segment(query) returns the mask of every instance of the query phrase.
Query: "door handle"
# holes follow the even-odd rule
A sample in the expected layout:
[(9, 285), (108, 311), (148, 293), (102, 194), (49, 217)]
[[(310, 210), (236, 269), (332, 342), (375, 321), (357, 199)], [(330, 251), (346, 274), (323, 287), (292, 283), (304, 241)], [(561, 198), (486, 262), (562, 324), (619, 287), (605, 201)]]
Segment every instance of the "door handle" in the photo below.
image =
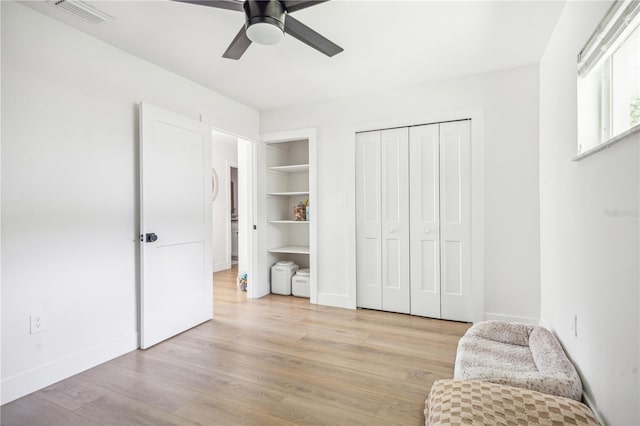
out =
[(396, 231), (396, 229), (394, 228), (389, 228), (389, 232), (391, 233), (395, 233)]
[(145, 234), (145, 242), (149, 243), (157, 241), (158, 238), (156, 234), (154, 233), (149, 233)]
[(425, 228), (424, 233), (427, 234), (431, 233), (431, 230), (427, 229), (426, 230)]

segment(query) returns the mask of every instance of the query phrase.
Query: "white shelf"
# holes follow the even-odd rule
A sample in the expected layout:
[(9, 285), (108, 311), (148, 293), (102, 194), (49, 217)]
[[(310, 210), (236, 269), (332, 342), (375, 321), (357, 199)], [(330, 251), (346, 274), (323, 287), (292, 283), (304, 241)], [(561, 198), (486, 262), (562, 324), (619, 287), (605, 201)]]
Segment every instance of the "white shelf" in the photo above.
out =
[(269, 196), (294, 196), (305, 195), (309, 195), (309, 191), (302, 191), (298, 192), (272, 192), (266, 194)]
[(310, 250), (308, 246), (282, 246), (284, 247), (279, 247), (268, 250), (271, 253), (278, 253), (299, 254), (309, 254)]
[[(264, 185), (260, 195), (266, 204), (267, 209), (259, 235), (264, 236), (264, 244), (262, 255), (266, 257), (268, 266), (260, 272), (265, 283), (269, 283), (270, 265), (281, 260), (290, 259), (305, 267), (316, 269), (317, 252), (316, 248), (317, 220), (309, 221), (295, 221), (293, 213), (300, 201), (307, 199), (315, 200), (317, 189), (315, 185), (316, 170), (315, 165), (315, 133), (312, 128), (293, 131), (281, 132), (263, 136), (263, 140), (266, 144), (264, 154), (259, 161), (264, 179)], [(316, 304), (316, 278), (314, 274), (310, 278), (311, 301)]]
[(308, 172), (309, 170), (309, 164), (301, 164), (299, 165), (277, 166), (268, 167), (268, 170), (286, 173), (297, 173)]

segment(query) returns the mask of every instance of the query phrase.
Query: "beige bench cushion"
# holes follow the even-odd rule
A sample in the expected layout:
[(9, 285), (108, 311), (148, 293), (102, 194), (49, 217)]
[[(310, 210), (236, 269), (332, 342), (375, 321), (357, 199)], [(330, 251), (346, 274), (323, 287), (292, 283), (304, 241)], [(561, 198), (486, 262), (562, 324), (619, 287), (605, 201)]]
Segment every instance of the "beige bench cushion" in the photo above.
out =
[(531, 390), (493, 383), (477, 381), (462, 381), (449, 379), (435, 381), (425, 405), (425, 425), (543, 425), (598, 425), (590, 409), (585, 405), (573, 399), (555, 396)]

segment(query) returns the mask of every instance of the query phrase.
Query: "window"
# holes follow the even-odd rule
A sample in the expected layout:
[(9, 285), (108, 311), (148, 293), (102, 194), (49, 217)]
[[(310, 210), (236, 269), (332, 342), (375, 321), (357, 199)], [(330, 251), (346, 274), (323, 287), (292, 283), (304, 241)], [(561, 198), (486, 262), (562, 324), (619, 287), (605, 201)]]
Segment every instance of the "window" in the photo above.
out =
[(592, 152), (623, 138), (633, 132), (640, 131), (640, 0), (615, 1), (594, 33), (578, 56), (578, 156)]

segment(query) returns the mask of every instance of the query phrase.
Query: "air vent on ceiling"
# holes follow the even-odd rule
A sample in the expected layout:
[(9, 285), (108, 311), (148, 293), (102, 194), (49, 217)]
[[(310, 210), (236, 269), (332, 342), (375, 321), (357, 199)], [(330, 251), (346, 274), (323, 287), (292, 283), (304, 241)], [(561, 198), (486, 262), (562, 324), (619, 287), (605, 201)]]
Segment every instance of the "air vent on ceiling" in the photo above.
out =
[(95, 24), (102, 24), (115, 19), (114, 17), (86, 2), (81, 0), (48, 0), (48, 2), (52, 3), (55, 7), (73, 15), (87, 22)]

